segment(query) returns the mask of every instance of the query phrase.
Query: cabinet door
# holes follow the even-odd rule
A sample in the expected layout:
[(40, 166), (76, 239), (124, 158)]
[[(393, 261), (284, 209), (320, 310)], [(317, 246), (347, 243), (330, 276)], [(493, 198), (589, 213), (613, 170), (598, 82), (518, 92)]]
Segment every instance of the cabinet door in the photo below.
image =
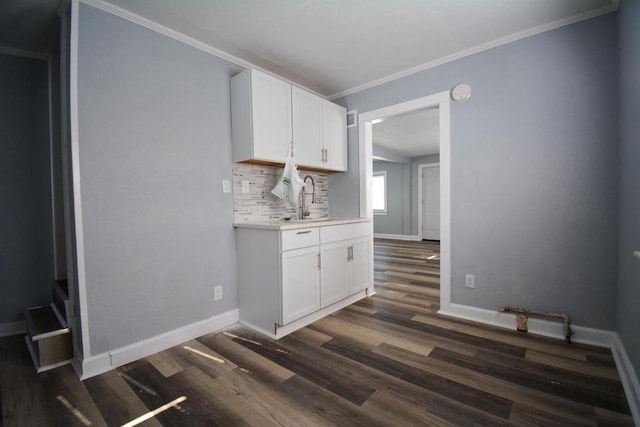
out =
[(295, 160), (297, 164), (302, 165), (316, 167), (323, 167), (322, 157), (323, 141), (323, 100), (319, 97), (295, 87), (292, 87), (292, 107), (293, 137), (295, 152)]
[(348, 244), (346, 240), (338, 242), (321, 245), (321, 267), (320, 271), (321, 295), (321, 307), (323, 308), (348, 296), (349, 292), (349, 284), (348, 263), (347, 259), (348, 255)]
[(288, 147), (291, 140), (291, 85), (258, 71), (252, 70), (251, 78), (252, 116), (253, 159), (285, 163)]
[(350, 284), (349, 295), (368, 288), (372, 283), (372, 271), (371, 264), (372, 254), (371, 250), (372, 248), (371, 237), (364, 237), (349, 241), (352, 248), (352, 259), (349, 263)]
[(323, 100), (323, 144), (326, 151), (324, 168), (339, 171), (346, 171), (348, 167), (347, 130), (346, 123), (346, 109), (329, 101)]
[(318, 246), (288, 251), (282, 253), (282, 299), (281, 325), (287, 324), (319, 309), (320, 305), (319, 271), (318, 264)]

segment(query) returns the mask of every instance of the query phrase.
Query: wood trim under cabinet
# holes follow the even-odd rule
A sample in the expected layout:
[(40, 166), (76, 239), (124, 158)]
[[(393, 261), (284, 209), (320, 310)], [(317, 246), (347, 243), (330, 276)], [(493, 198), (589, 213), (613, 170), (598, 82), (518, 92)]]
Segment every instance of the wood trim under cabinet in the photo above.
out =
[[(241, 161), (236, 163), (257, 165), (278, 167), (280, 168), (284, 168), (284, 163), (265, 161), (252, 159), (252, 160)], [(317, 172), (331, 174), (340, 173), (344, 171), (339, 171), (327, 169), (309, 167), (297, 165), (298, 170)]]

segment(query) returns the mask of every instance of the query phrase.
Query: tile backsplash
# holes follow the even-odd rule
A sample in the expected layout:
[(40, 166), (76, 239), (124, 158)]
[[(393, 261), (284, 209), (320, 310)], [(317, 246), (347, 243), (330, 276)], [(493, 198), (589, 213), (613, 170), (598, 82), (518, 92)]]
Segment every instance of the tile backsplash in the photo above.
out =
[[(234, 163), (233, 170), (234, 216), (234, 222), (261, 221), (273, 219), (278, 219), (289, 216), (297, 218), (299, 214), (299, 207), (290, 204), (272, 194), (271, 191), (282, 175), (284, 169), (280, 167), (267, 166), (239, 163)], [(313, 196), (309, 193), (305, 196), (306, 204), (313, 219), (329, 216), (328, 191), (328, 175), (325, 173), (300, 170), (299, 174), (303, 179), (308, 175), (313, 178), (315, 185), (315, 203), (311, 203)], [(249, 181), (249, 193), (242, 193), (242, 180)], [(311, 180), (307, 179), (307, 183), (309, 188)]]

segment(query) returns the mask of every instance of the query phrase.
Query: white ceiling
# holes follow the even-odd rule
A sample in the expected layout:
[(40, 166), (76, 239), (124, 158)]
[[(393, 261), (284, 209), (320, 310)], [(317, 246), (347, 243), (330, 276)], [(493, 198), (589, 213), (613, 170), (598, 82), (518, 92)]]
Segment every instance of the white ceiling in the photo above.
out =
[[(251, 64), (325, 96), (333, 98), (510, 41), (591, 17), (616, 10), (618, 0), (180, 0), (105, 0), (112, 4), (181, 33), (240, 59), (240, 65)], [(91, 4), (104, 4), (103, 0), (83, 0)]]
[[(211, 47), (225, 58), (242, 66), (255, 66), (331, 99), (524, 37), (616, 10), (619, 0), (81, 0), (86, 3), (143, 21), (147, 19)], [(3, 47), (39, 52), (57, 50), (58, 29), (56, 12), (62, 0), (0, 0), (0, 52)], [(374, 127), (374, 143), (408, 157), (437, 153), (437, 109), (388, 119)]]
[(425, 155), (439, 153), (439, 110), (435, 108), (412, 111), (413, 112), (388, 118), (381, 122), (373, 125), (373, 145), (393, 152), (401, 156), (410, 158)]

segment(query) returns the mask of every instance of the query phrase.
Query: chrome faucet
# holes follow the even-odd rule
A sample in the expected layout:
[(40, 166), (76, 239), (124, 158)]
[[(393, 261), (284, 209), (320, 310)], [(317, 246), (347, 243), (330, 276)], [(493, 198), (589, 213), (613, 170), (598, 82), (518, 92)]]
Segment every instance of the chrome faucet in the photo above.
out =
[[(312, 194), (312, 199), (311, 203), (316, 203), (316, 199), (315, 184), (313, 177), (308, 175), (303, 178), (304, 185), (301, 192), (300, 214), (300, 218), (303, 219), (311, 215), (306, 206), (305, 199), (306, 194)], [(306, 193), (306, 183), (307, 179), (311, 179), (312, 190), (313, 189), (312, 193)]]

